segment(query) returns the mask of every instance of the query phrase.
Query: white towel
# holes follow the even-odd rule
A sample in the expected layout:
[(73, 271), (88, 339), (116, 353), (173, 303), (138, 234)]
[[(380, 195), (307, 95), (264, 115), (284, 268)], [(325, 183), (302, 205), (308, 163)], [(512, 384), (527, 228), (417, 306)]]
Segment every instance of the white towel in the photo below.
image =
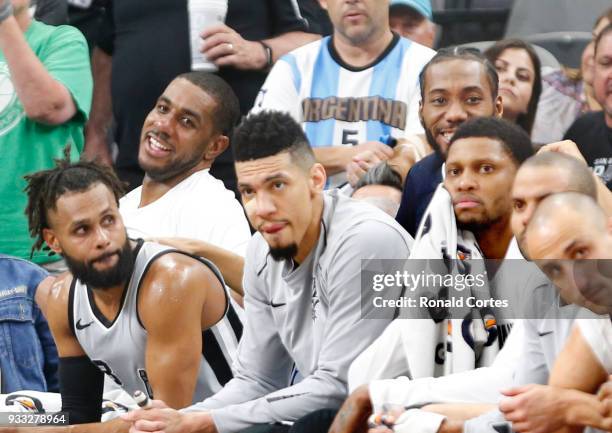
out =
[[(422, 321), (412, 329), (420, 334), (419, 339), (436, 342), (423, 346), (436, 353), (420, 353), (411, 360), (411, 367), (417, 371), (431, 370), (431, 376), (447, 375), (480, 367), (490, 365), (499, 351), (497, 322), (492, 309), (464, 308), (452, 308), (453, 318), (434, 318)], [(439, 273), (440, 264), (444, 263), (445, 271), (448, 275), (486, 274), (482, 253), (473, 234), (465, 230), (458, 230), (451, 198), (447, 190), (440, 183), (425, 213), (417, 234), (410, 259), (437, 259), (436, 272)], [(484, 287), (471, 288), (467, 296), (473, 296), (478, 299), (487, 299), (491, 297), (488, 278), (484, 278)], [(443, 291), (437, 295), (444, 298)], [(431, 363), (432, 358), (436, 360), (435, 365)], [(454, 289), (449, 288), (451, 294)]]

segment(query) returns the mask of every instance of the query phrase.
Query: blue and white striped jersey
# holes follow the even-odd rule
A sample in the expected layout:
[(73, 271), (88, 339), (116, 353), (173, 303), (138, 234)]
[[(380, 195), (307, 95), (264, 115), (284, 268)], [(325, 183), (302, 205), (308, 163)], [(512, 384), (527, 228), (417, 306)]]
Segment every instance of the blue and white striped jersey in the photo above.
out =
[[(331, 37), (327, 37), (299, 48), (284, 56), (275, 64), (261, 90), (252, 111), (277, 110), (289, 112), (303, 126), (312, 147), (323, 147), (345, 145), (355, 145), (369, 141), (380, 141), (382, 136), (401, 138), (407, 135), (424, 133), (417, 114), (420, 97), (418, 77), (422, 69), (436, 52), (395, 34), (392, 42), (373, 64), (358, 69), (344, 63), (334, 48)], [(346, 176), (340, 172), (341, 177), (333, 175), (330, 186), (338, 186)]]

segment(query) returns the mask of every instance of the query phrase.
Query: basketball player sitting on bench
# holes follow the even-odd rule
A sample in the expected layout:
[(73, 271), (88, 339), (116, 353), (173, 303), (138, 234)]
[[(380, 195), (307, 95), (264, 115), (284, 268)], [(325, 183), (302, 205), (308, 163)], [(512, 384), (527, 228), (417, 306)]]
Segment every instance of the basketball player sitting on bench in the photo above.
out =
[[(221, 337), (234, 339), (240, 332), (229, 324), (226, 317), (230, 305), (219, 271), (209, 262), (157, 244), (128, 238), (117, 207), (122, 185), (110, 169), (90, 162), (59, 161), (57, 167), (28, 176), (28, 204), (27, 212), (31, 234), (37, 237), (36, 248), (46, 241), (47, 245), (65, 258), (71, 273), (57, 282), (47, 295), (45, 310), (60, 356), (60, 389), (62, 397), (62, 410), (68, 412), (71, 425), (100, 421), (104, 372), (131, 395), (138, 390), (166, 401), (174, 408), (180, 408), (202, 399), (213, 378), (223, 384), (232, 378), (229, 358), (233, 355)], [(72, 426), (71, 432), (127, 432), (130, 424), (117, 419), (103, 424)], [(64, 432), (67, 427), (56, 427), (51, 431)]]

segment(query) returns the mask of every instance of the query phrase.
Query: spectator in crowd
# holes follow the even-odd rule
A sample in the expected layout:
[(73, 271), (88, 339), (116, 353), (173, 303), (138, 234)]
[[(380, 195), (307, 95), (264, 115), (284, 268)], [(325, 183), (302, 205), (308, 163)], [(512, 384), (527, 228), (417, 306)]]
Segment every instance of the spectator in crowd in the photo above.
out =
[[(547, 355), (542, 363), (530, 363), (533, 355), (524, 353), (524, 342), (529, 334), (534, 338), (536, 349), (541, 351), (537, 333), (538, 326), (545, 326), (546, 322), (529, 324), (525, 319), (516, 322), (504, 346), (491, 366), (437, 378), (425, 377), (416, 379), (413, 375), (392, 380), (377, 380), (356, 389), (342, 407), (343, 416), (337, 416), (331, 433), (360, 431), (371, 411), (381, 411), (384, 404), (433, 410), (432, 406), (424, 407), (433, 402), (475, 403), (470, 405), (437, 405), (436, 411), (450, 415), (445, 419), (421, 411), (413, 412), (411, 419), (415, 422), (421, 419), (420, 425), (432, 432), (461, 432), (464, 426), (457, 418), (466, 419), (492, 409), (491, 404), (498, 401), (502, 390), (513, 386), (517, 372), (521, 372), (525, 384), (533, 382), (533, 378), (539, 378), (535, 382), (546, 383), (547, 373), (542, 377), (542, 371), (546, 372), (554, 360), (555, 355)], [(524, 239), (524, 230), (534, 212), (529, 209), (550, 195), (564, 191), (573, 191), (596, 198), (596, 187), (592, 174), (584, 164), (573, 165), (570, 157), (557, 151), (542, 152), (526, 160), (516, 174), (512, 193), (514, 205), (512, 219), (512, 228), (516, 239)], [(561, 350), (572, 324), (572, 320), (559, 320), (555, 335), (546, 337), (545, 345), (557, 353)], [(531, 197), (523, 195), (526, 190), (537, 187), (537, 194)], [(524, 216), (528, 220), (518, 223)], [(551, 290), (548, 284), (543, 289)], [(540, 370), (532, 368), (542, 365)]]
[[(92, 59), (95, 85), (91, 119), (87, 126), (85, 155), (91, 158), (97, 157), (110, 165), (111, 161), (110, 149), (107, 143), (107, 134), (113, 114), (116, 122), (115, 138), (119, 151), (115, 164), (119, 176), (134, 188), (142, 183), (143, 173), (138, 164), (139, 131), (148, 112), (169, 82), (178, 75), (191, 70), (188, 10), (186, 1), (166, 0), (110, 0), (106, 6), (106, 19)], [(319, 37), (306, 32), (308, 27), (291, 0), (269, 0), (262, 2), (247, 0), (231, 0), (229, 4), (225, 23), (202, 30), (204, 54), (220, 68), (219, 74), (233, 89), (238, 97), (243, 115), (250, 109), (270, 67), (283, 54)], [(211, 173), (225, 183), (228, 188), (235, 189), (235, 179), (230, 152), (225, 152), (216, 161)]]
[(422, 71), (420, 81), (422, 102), (419, 109), (419, 113), (429, 145), (434, 149), (434, 153), (424, 158), (413, 166), (407, 174), (401, 203), (396, 219), (412, 236), (416, 235), (417, 228), (435, 190), (442, 180), (442, 167), (450, 140), (458, 127), (467, 120), (475, 117), (490, 116), (500, 117), (503, 111), (502, 100), (498, 93), (498, 75), (492, 64), (477, 51), (459, 47), (440, 50)]
[[(226, 324), (230, 304), (221, 276), (212, 263), (157, 244), (129, 239), (118, 210), (118, 201), (122, 191), (120, 182), (109, 168), (90, 162), (71, 163), (61, 159), (55, 168), (28, 175), (28, 215), (31, 232), (37, 236), (37, 247), (45, 240), (50, 247), (65, 257), (71, 273), (63, 276), (42, 301), (59, 353), (59, 377), (63, 411), (67, 411), (71, 424), (100, 421), (104, 374), (130, 394), (138, 390), (149, 396), (163, 396), (172, 407), (181, 408), (210, 394), (232, 378), (231, 362), (233, 357), (231, 346), (226, 344), (224, 332), (233, 328)], [(116, 419), (107, 425), (90, 426), (80, 431), (128, 431), (127, 423)], [(209, 336), (204, 331), (215, 329)]]
[(609, 189), (612, 189), (612, 65), (612, 24), (608, 24), (599, 34), (595, 42), (594, 54), (595, 58), (593, 88), (596, 100), (601, 104), (603, 111), (588, 113), (577, 119), (567, 132), (564, 138), (574, 141), (590, 167), (605, 182)]
[(0, 386), (0, 393), (9, 393), (24, 390), (58, 392), (58, 358), (57, 351), (46, 320), (36, 302), (38, 294), (37, 289), (39, 285), (49, 285), (53, 280), (44, 269), (24, 260), (0, 254), (0, 276), (1, 280), (0, 293), (0, 351), (3, 355), (0, 359), (0, 370), (2, 374)]
[[(270, 423), (296, 420), (314, 410), (339, 405), (346, 396), (346, 370), (352, 359), (385, 328), (391, 317), (365, 321), (373, 312), (371, 293), (360, 295), (361, 259), (375, 258), (379, 259), (407, 257), (412, 241), (390, 217), (371, 207), (350, 199), (336, 191), (323, 192), (326, 180), (323, 166), (317, 162), (301, 127), (286, 113), (265, 112), (248, 117), (233, 135), (238, 182), (244, 206), (251, 223), (258, 231), (249, 245), (244, 276), (246, 320), (245, 331), (235, 365), (236, 378), (215, 396), (187, 409), (189, 413), (158, 409), (134, 412), (125, 418), (134, 423), (132, 431), (202, 431), (235, 432), (259, 424), (260, 431), (288, 431), (290, 426), (264, 425)], [(288, 382), (294, 363), (303, 378), (299, 383)], [(389, 287), (392, 296), (399, 296), (399, 287)]]
[(534, 49), (530, 44), (519, 39), (509, 39), (499, 41), (485, 51), (485, 55), (495, 67), (499, 76), (499, 91), (503, 104), (503, 118), (520, 126), (529, 134), (531, 134), (542, 88), (541, 75), (541, 64), (539, 58)]
[(378, 207), (394, 218), (397, 212), (401, 198), (402, 188), (402, 180), (400, 175), (391, 167), (387, 163), (383, 162), (378, 165), (373, 167), (358, 181), (352, 194), (352, 198), (370, 203)]
[(391, 30), (406, 38), (430, 48), (434, 48), (436, 36), (436, 30), (435, 25), (432, 21), (433, 18), (431, 0), (391, 0), (389, 15), (389, 19)]
[[(23, 214), (26, 205), (24, 174), (52, 166), (54, 158), (61, 157), (64, 147), (69, 143), (72, 158), (77, 158), (83, 147), (83, 128), (88, 116), (91, 100), (91, 77), (86, 43), (78, 31), (66, 26), (55, 27), (46, 25), (31, 19), (29, 13), (30, 0), (0, 0), (0, 69), (2, 76), (2, 106), (0, 110), (0, 145), (4, 150), (0, 158), (0, 165), (3, 170), (3, 180), (0, 184), (0, 200), (4, 206), (0, 218), (0, 253), (26, 259), (30, 258), (32, 240), (28, 234), (27, 221)], [(36, 263), (49, 265), (60, 257), (47, 251), (36, 252), (32, 258)]]
[(594, 97), (593, 92), (594, 42), (601, 30), (612, 22), (612, 8), (609, 8), (598, 17), (592, 32), (593, 38), (584, 49), (581, 59), (580, 69), (575, 70), (563, 66), (550, 72), (543, 71), (542, 83), (543, 87), (532, 133), (532, 140), (536, 145), (560, 141), (572, 124), (579, 116), (588, 112), (601, 110), (601, 106)]
[(161, 95), (144, 122), (140, 139), (139, 162), (145, 173), (143, 185), (133, 190), (120, 200), (120, 210), (130, 237), (157, 238), (191, 238), (198, 247), (194, 252), (190, 242), (180, 243), (164, 240), (174, 246), (203, 256), (217, 264), (228, 284), (241, 296), (243, 259), (251, 233), (242, 208), (232, 192), (210, 174), (210, 168), (216, 159), (229, 145), (229, 137), (240, 116), (238, 101), (232, 89), (220, 77), (202, 72), (191, 72), (180, 75), (171, 82)]
[(321, 3), (327, 9), (334, 27), (334, 34), (292, 52), (274, 66), (261, 90), (252, 112), (272, 109), (287, 112), (302, 125), (318, 160), (325, 167), (329, 180), (328, 187), (337, 187), (347, 182), (345, 168), (353, 156), (366, 150), (371, 150), (383, 161), (394, 154), (390, 145), (392, 141), (423, 132), (418, 119), (418, 78), (420, 71), (433, 55), (434, 51), (392, 33), (389, 24), (388, 0), (365, 0), (358, 2), (348, 2), (341, 0), (328, 0)]

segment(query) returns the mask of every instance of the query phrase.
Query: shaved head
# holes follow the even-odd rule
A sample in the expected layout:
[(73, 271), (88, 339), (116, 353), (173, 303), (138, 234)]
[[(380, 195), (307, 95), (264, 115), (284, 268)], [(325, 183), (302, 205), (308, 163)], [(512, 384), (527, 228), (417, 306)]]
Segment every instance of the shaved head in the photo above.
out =
[(574, 192), (565, 192), (552, 195), (542, 200), (536, 210), (526, 230), (525, 239), (528, 254), (544, 272), (559, 290), (561, 296), (566, 302), (583, 306), (599, 314), (612, 313), (612, 256), (612, 227), (605, 213), (592, 197)]
[(564, 192), (576, 192), (597, 199), (596, 184), (591, 171), (584, 163), (570, 156), (556, 152), (543, 152), (535, 155), (527, 159), (521, 166), (516, 175), (512, 190), (513, 211), (511, 221), (513, 233), (524, 256), (527, 257), (525, 242), (525, 231), (537, 207), (541, 201), (552, 194)]
[(550, 229), (554, 228), (558, 216), (563, 215), (567, 220), (579, 224), (589, 225), (603, 234), (605, 234), (607, 218), (603, 210), (592, 197), (580, 193), (572, 192), (564, 192), (551, 195), (541, 201), (535, 212), (527, 229), (527, 237), (529, 237), (529, 232), (533, 230)]
[(564, 171), (564, 176), (567, 182), (567, 191), (577, 192), (591, 197), (597, 199), (597, 188), (591, 170), (582, 162), (571, 156), (557, 152), (544, 152), (535, 155), (527, 159), (520, 168), (553, 167)]

